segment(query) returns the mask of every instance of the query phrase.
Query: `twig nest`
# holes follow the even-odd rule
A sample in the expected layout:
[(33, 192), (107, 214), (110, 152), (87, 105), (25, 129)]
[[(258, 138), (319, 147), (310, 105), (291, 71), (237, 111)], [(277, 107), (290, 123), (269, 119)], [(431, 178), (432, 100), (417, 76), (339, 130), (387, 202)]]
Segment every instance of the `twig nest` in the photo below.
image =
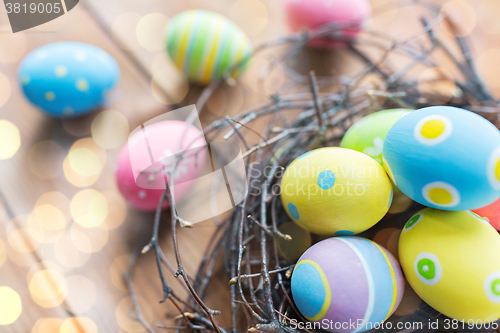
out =
[(420, 297), (436, 310), (452, 318), (470, 323), (485, 324), (484, 320), (495, 320), (500, 317), (500, 261), (497, 256), (500, 251), (500, 236), (490, 224), (471, 211), (459, 211), (453, 212), (426, 208), (414, 215), (406, 224), (400, 237), (399, 246), (399, 256), (402, 267), (408, 282)]
[(296, 224), (290, 221), (291, 222), (286, 222), (280, 225), (278, 229), (283, 235), (288, 235), (287, 239), (279, 236), (275, 236), (275, 239), (279, 253), (280, 255), (289, 260), (296, 260), (312, 245), (311, 235), (308, 231), (300, 227)]
[(287, 214), (300, 226), (314, 233), (324, 235), (350, 235), (359, 233), (366, 230), (376, 224), (387, 212), (392, 202), (392, 185), (387, 175), (381, 166), (372, 158), (362, 153), (349, 149), (334, 147), (313, 150), (304, 154), (293, 161), (287, 168), (283, 176), (281, 187), (281, 200)]
[(314, 245), (303, 254), (296, 265), (292, 274), (291, 287), (293, 299), (301, 313), (309, 320), (319, 322), (326, 319), (330, 327), (322, 327), (332, 332), (362, 332), (370, 329), (386, 320), (397, 308), (402, 298), (404, 291), (404, 281), (401, 270), (397, 261), (388, 251), (377, 244), (367, 239), (358, 237), (334, 237), (320, 242)]
[(186, 74), (191, 82), (205, 85), (222, 77), (224, 73), (232, 68), (231, 76), (236, 77), (244, 71), (248, 63), (248, 57), (252, 54), (253, 46), (243, 31), (234, 23), (225, 17), (212, 11), (198, 9), (185, 11), (173, 17), (167, 25), (165, 38), (168, 54), (177, 67)]
[(488, 219), (490, 224), (497, 230), (500, 230), (500, 199), (499, 199), (494, 202), (484, 207), (476, 209), (472, 211), (480, 216)]
[(18, 72), (18, 77), (24, 93), (28, 100), (50, 116), (66, 118), (80, 116), (88, 113), (104, 103), (119, 80), (120, 74), (119, 66), (113, 57), (98, 47), (89, 44), (77, 42), (60, 42), (45, 45), (34, 50), (27, 55), (21, 63)]
[[(146, 211), (153, 211), (157, 209), (160, 200), (167, 185), (174, 185), (173, 199), (178, 202), (185, 196), (194, 183), (195, 179), (201, 174), (206, 160), (206, 149), (198, 149), (194, 147), (205, 147), (205, 141), (202, 133), (195, 127), (182, 121), (163, 121), (147, 126), (143, 131), (139, 126), (129, 138), (128, 142), (122, 147), (117, 161), (116, 178), (118, 189), (128, 203), (138, 209)], [(182, 151), (184, 155), (177, 165), (176, 159)], [(173, 175), (174, 179), (169, 181), (167, 174)], [(167, 208), (169, 204), (165, 201), (162, 208)], [(164, 139), (167, 134), (169, 139)]]
[(308, 45), (318, 48), (329, 48), (344, 45), (346, 40), (355, 38), (361, 29), (363, 25), (371, 16), (371, 6), (368, 0), (284, 0), (284, 4), (288, 23), (292, 31), (312, 30), (330, 24), (339, 26), (338, 31), (323, 38), (314, 40)]
[(498, 199), (500, 186), (500, 131), (484, 118), (474, 113), (454, 107), (440, 106), (424, 108), (413, 112), (399, 119), (390, 130), (386, 137), (383, 148), (384, 166), (395, 184), (403, 193), (415, 201), (430, 207), (447, 210), (464, 210), (482, 207)]

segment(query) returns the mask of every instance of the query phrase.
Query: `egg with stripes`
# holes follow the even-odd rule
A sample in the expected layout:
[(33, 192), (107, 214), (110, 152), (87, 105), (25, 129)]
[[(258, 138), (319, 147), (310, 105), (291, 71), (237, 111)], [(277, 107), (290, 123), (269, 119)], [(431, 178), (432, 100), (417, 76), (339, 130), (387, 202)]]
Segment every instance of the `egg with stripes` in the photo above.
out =
[(362, 332), (373, 328), (385, 321), (397, 308), (402, 298), (404, 291), (404, 279), (397, 260), (388, 251), (372, 241), (364, 238), (350, 237), (335, 237), (327, 239), (315, 244), (302, 255), (295, 266), (292, 274), (291, 283), (292, 297), (299, 311), (309, 320), (315, 322), (322, 322), (326, 320), (329, 324), (328, 330), (334, 332)]
[(435, 106), (414, 111), (403, 117), (392, 126), (385, 139), (383, 149), (384, 166), (396, 186), (407, 196), (423, 205), (444, 210), (466, 210), (480, 208), (491, 203), (499, 198), (500, 182), (500, 131), (486, 119), (472, 112), (458, 108), (446, 106)]
[(229, 71), (231, 76), (235, 77), (244, 71), (248, 64), (248, 59), (252, 52), (252, 45), (245, 33), (233, 22), (220, 14), (207, 10), (198, 9), (185, 11), (173, 17), (167, 25), (165, 38), (167, 51), (170, 57), (177, 67), (186, 74), (191, 82), (205, 85), (215, 80), (219, 79)]
[(328, 147), (314, 150), (306, 153), (296, 159), (288, 166), (283, 174), (280, 191), (282, 205), (293, 221), (303, 228), (317, 234), (330, 236), (335, 235), (353, 235), (366, 230), (378, 222), (387, 212), (391, 204), (393, 195), (391, 182), (384, 170), (373, 158), (354, 150), (336, 147)]
[(29, 101), (50, 116), (66, 118), (80, 116), (88, 113), (107, 102), (112, 90), (119, 81), (120, 71), (118, 64), (112, 56), (100, 48), (93, 45), (77, 42), (58, 42), (45, 45), (30, 52), (22, 61), (18, 70), (18, 76), (23, 92)]
[(471, 211), (447, 211), (430, 208), (425, 208), (410, 218), (403, 229), (399, 242), (399, 259), (406, 278), (411, 286), (422, 299), (435, 309), (447, 316), (468, 323), (491, 321), (500, 318), (500, 235), (487, 221)]

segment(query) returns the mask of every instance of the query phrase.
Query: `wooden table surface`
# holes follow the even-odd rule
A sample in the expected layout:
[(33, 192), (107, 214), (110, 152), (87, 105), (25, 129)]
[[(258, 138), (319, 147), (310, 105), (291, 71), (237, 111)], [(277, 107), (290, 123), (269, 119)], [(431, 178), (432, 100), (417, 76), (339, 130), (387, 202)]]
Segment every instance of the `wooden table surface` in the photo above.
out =
[[(219, 12), (233, 20), (248, 34), (254, 45), (287, 32), (280, 0), (83, 0), (71, 12), (45, 25), (15, 34), (11, 34), (5, 10), (0, 9), (0, 133), (5, 119), (16, 126), (20, 134), (20, 146), (13, 156), (0, 161), (0, 310), (1, 332), (65, 332), (144, 332), (145, 328), (130, 318), (131, 302), (122, 277), (132, 251), (148, 242), (151, 233), (153, 216), (128, 207), (118, 193), (114, 180), (115, 161), (121, 144), (126, 140), (126, 136), (110, 138), (100, 131), (91, 132), (91, 125), (97, 115), (103, 113), (114, 125), (113, 129), (121, 133), (127, 133), (148, 119), (177, 107), (194, 103), (200, 92), (200, 87), (191, 87), (169, 60), (163, 49), (162, 31), (169, 18), (188, 8), (204, 8)], [(97, 45), (111, 54), (120, 65), (122, 77), (109, 105), (84, 118), (64, 121), (48, 118), (29, 104), (21, 93), (16, 75), (18, 64), (27, 53), (42, 45), (57, 41), (79, 41)], [(466, 34), (471, 36), (473, 49), (480, 73), (496, 94), (500, 91), (500, 22), (500, 7), (498, 0), (434, 1), (446, 5), (448, 10), (458, 16)], [(268, 95), (279, 89), (287, 78), (278, 66), (264, 86), (257, 83), (262, 68), (272, 56), (272, 52), (256, 58), (236, 86), (225, 86), (219, 89), (202, 112), (202, 123), (206, 124), (220, 117), (236, 113), (266, 100)], [(161, 290), (153, 253), (147, 253), (141, 257), (134, 275), (134, 280), (146, 320), (154, 327), (159, 324), (169, 325), (176, 310), (168, 303), (160, 304)], [(371, 0), (376, 13), (368, 28), (382, 30), (398, 38), (404, 38), (419, 30), (420, 11), (403, 0)], [(179, 240), (187, 273), (194, 273), (215, 225), (214, 221), (205, 221), (190, 229), (180, 229)], [(342, 49), (332, 52), (311, 52), (301, 57), (302, 67), (323, 68), (329, 74), (347, 74), (358, 65)], [(74, 171), (66, 158), (72, 147), (88, 147), (98, 158), (97, 167), (102, 169), (97, 176), (83, 177)], [(108, 213), (100, 225), (88, 227), (77, 221), (81, 215), (89, 212), (91, 201), (104, 199)], [(227, 286), (227, 281), (222, 279), (210, 287), (210, 306), (227, 311), (227, 299), (218, 296), (218, 290)], [(163, 229), (160, 242), (168, 258), (173, 260), (169, 230)], [(15, 136), (7, 136), (0, 134), (0, 153), (17, 145)], [(21, 297), (22, 311), (19, 317), (15, 316), (18, 307), (15, 294), (4, 294), (7, 286)], [(174, 276), (169, 274), (168, 281), (177, 286)], [(438, 34), (446, 34), (441, 28), (437, 27)], [(228, 324), (223, 315), (219, 321)]]

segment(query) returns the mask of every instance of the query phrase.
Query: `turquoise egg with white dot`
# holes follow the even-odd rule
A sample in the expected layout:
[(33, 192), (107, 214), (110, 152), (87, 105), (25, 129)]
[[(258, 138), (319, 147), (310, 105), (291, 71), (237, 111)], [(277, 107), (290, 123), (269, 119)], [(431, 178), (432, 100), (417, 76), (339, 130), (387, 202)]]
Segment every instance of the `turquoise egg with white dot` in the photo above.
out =
[(438, 209), (457, 211), (481, 208), (497, 200), (500, 195), (500, 131), (486, 119), (472, 112), (459, 108), (444, 106), (422, 108), (412, 112), (399, 119), (390, 129), (384, 141), (383, 152), (384, 166), (396, 186), (407, 196), (420, 204)]
[(285, 210), (293, 221), (301, 227), (313, 233), (332, 236), (348, 236), (362, 232), (373, 226), (388, 212), (392, 199), (392, 185), (382, 166), (372, 158), (360, 152), (349, 149), (334, 147), (327, 147), (314, 150), (301, 155), (288, 166), (283, 176), (281, 184), (281, 200)]
[(111, 92), (118, 82), (120, 77), (120, 70), (118, 64), (112, 56), (100, 48), (89, 44), (78, 42), (58, 42), (45, 45), (30, 52), (22, 61), (18, 70), (18, 77), (22, 90), (29, 101), (47, 114), (54, 117), (68, 118), (84, 115), (105, 104), (109, 97)]

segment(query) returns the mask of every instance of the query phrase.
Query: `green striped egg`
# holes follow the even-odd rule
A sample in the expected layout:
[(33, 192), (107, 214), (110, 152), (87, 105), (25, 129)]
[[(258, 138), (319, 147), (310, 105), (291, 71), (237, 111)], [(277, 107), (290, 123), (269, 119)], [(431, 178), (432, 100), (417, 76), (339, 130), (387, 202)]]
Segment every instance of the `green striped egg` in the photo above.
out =
[(184, 71), (188, 76), (190, 81), (205, 85), (219, 78), (229, 69), (243, 61), (231, 74), (234, 77), (243, 72), (248, 63), (247, 59), (252, 52), (252, 45), (243, 31), (234, 23), (220, 14), (210, 11), (197, 9), (185, 11), (173, 17), (169, 22), (166, 29), (166, 45), (169, 56), (180, 70)]

